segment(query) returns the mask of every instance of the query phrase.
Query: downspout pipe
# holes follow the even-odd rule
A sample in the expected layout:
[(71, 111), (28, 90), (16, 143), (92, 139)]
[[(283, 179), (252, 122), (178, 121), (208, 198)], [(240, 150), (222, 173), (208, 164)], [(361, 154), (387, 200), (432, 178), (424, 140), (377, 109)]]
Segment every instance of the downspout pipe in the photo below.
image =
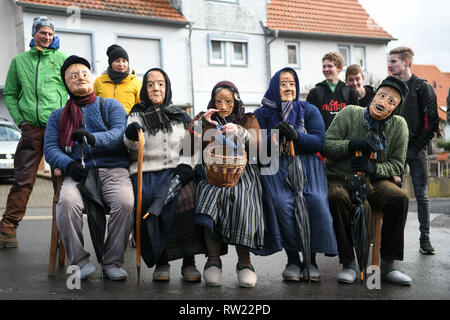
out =
[[(264, 33), (265, 42), (266, 60), (266, 85), (268, 86), (270, 82), (271, 76), (271, 62), (270, 47), (271, 43), (277, 39), (278, 39), (279, 35), (279, 30), (276, 30), (272, 31), (265, 26), (264, 25), (262, 21), (260, 21), (260, 23), (263, 29)], [(269, 41), (268, 38), (270, 33), (273, 33), (274, 37), (274, 38)]]
[(189, 56), (190, 71), (191, 93), (191, 95), (192, 115), (191, 113), (192, 118), (196, 115), (194, 101), (194, 84), (193, 65), (192, 45), (191, 37), (192, 33), (192, 23), (188, 21), (189, 34), (188, 38)]

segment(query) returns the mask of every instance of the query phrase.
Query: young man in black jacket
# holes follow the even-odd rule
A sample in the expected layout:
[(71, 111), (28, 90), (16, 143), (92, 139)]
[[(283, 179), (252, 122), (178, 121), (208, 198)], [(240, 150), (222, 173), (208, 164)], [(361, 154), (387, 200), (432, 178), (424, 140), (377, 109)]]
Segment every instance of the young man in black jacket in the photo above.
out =
[(315, 85), (315, 88), (311, 89), (307, 97), (307, 101), (319, 108), (320, 111), (325, 124), (325, 128), (327, 129), (338, 112), (347, 105), (358, 105), (358, 99), (357, 92), (352, 88), (347, 86), (343, 81), (339, 80), (339, 74), (342, 70), (344, 65), (344, 61), (342, 56), (335, 52), (331, 52), (324, 55), (322, 59), (322, 72), (325, 77), (325, 80)]
[(346, 84), (350, 87), (354, 88), (357, 92), (358, 96), (358, 105), (364, 107), (368, 107), (372, 100), (375, 95), (375, 88), (369, 85), (364, 85), (365, 78), (364, 73), (360, 65), (354, 64), (347, 67), (345, 79)]
[(430, 242), (430, 215), (428, 193), (427, 194), (428, 184), (427, 174), (428, 168), (428, 154), (427, 149), (431, 147), (430, 143), (435, 133), (438, 129), (437, 98), (433, 88), (424, 80), (419, 78), (412, 73), (411, 69), (414, 53), (412, 49), (407, 47), (399, 47), (392, 49), (389, 53), (389, 58), (388, 67), (392, 75), (399, 77), (407, 83), (409, 88), (409, 92), (405, 104), (395, 111), (405, 118), (408, 125), (409, 133), (409, 140), (406, 161), (410, 169), (410, 173), (417, 203), (418, 217), (420, 225), (420, 252), (426, 254), (435, 254), (435, 251)]

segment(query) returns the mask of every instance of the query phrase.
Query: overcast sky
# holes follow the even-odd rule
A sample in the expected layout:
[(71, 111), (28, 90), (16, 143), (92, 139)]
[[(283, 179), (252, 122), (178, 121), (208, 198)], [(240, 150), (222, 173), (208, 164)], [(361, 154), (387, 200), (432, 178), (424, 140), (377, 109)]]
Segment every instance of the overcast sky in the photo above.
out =
[(435, 65), (443, 72), (450, 72), (450, 0), (359, 0), (370, 16), (385, 30), (398, 40), (389, 42), (388, 46), (388, 50), (398, 46), (407, 46), (412, 48), (415, 52), (414, 63), (421, 64), (431, 64)]

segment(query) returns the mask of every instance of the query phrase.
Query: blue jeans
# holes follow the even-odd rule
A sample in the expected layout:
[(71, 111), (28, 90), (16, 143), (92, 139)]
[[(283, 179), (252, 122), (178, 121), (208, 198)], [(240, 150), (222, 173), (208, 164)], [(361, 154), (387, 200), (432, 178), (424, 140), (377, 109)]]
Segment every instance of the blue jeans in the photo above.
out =
[(423, 150), (417, 153), (417, 157), (411, 158), (407, 157), (406, 162), (410, 169), (410, 173), (412, 181), (414, 192), (416, 198), (417, 204), (418, 218), (420, 226), (419, 229), (421, 233), (420, 240), (429, 239), (430, 227), (430, 215), (428, 193), (428, 180), (427, 176), (428, 166), (428, 155), (426, 150)]

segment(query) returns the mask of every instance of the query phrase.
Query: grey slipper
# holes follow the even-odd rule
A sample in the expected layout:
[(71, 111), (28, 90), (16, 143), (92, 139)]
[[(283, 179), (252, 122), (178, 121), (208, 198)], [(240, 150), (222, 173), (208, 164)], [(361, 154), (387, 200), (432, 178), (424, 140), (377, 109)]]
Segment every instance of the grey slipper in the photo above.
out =
[(117, 281), (126, 280), (128, 274), (127, 273), (124, 269), (117, 267), (113, 267), (105, 269), (103, 271), (110, 280)]
[(382, 275), (382, 279), (397, 285), (404, 286), (411, 285), (412, 281), (412, 279), (408, 276), (397, 270), (393, 270), (384, 275)]
[(182, 276), (184, 281), (191, 282), (197, 282), (201, 281), (201, 275), (195, 265), (185, 265), (187, 266), (182, 266), (182, 272), (181, 270)]
[(356, 274), (355, 270), (351, 269), (344, 269), (340, 271), (337, 277), (337, 281), (340, 283), (350, 284), (354, 283), (356, 276)]
[(170, 279), (170, 265), (159, 265), (155, 267), (153, 274), (153, 281), (169, 281)]
[(283, 280), (288, 281), (300, 281), (301, 274), (301, 270), (297, 265), (293, 264), (288, 264), (284, 270), (282, 274)]
[(80, 279), (83, 280), (87, 279), (90, 275), (91, 274), (96, 270), (96, 268), (93, 264), (89, 263), (86, 264), (80, 268)]

